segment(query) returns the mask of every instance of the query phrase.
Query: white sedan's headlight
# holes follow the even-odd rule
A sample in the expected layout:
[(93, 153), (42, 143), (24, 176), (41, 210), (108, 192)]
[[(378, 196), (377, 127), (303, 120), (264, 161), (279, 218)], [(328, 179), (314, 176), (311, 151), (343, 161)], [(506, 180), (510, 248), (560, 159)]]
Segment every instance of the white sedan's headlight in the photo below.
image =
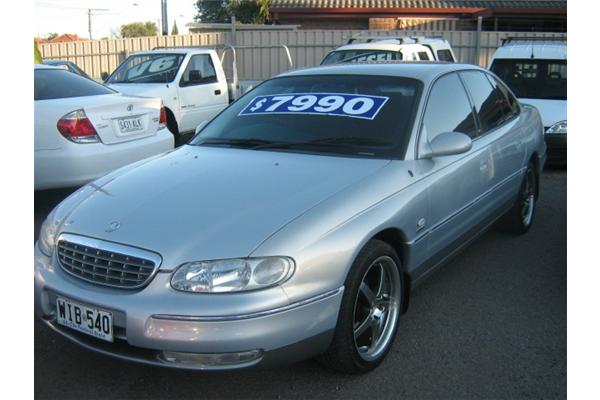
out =
[(284, 282), (294, 273), (295, 263), (290, 257), (266, 257), (264, 258), (230, 259), (213, 261), (203, 261), (186, 263), (179, 267), (172, 276), (171, 285), (175, 290), (202, 293), (217, 293), (246, 291), (266, 288)]
[(51, 257), (54, 250), (56, 237), (60, 223), (60, 221), (56, 219), (56, 209), (54, 209), (47, 217), (43, 223), (40, 230), (40, 234), (38, 240), (38, 247), (42, 253), (49, 257)]
[(548, 134), (567, 134), (567, 120), (563, 120), (554, 124), (547, 129), (545, 133)]

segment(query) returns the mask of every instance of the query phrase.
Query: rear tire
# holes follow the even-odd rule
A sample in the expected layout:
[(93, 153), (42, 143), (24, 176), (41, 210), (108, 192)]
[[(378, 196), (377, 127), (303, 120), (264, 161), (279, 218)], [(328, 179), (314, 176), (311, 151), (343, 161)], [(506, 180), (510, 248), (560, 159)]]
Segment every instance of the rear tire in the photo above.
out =
[(356, 374), (371, 371), (381, 363), (391, 348), (398, 328), (403, 302), (404, 288), (400, 260), (394, 249), (386, 243), (378, 240), (370, 240), (361, 251), (352, 266), (345, 281), (345, 287), (333, 340), (327, 351), (316, 359), (326, 367), (345, 373)]
[(524, 234), (529, 230), (533, 222), (537, 202), (539, 178), (534, 164), (531, 161), (528, 166), (516, 201), (512, 208), (504, 215), (500, 222), (500, 228), (507, 233), (518, 234)]
[(174, 147), (178, 147), (185, 143), (186, 142), (182, 142), (182, 140), (181, 136), (179, 132), (178, 125), (173, 113), (168, 109), (166, 110), (167, 114), (167, 128), (172, 134), (174, 138)]

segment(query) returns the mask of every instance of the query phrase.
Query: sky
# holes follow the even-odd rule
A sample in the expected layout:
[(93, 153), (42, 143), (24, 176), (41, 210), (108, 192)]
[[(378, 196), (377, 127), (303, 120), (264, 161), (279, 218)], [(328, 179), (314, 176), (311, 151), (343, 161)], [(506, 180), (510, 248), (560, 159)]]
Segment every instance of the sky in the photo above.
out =
[[(107, 11), (93, 11), (92, 20), (92, 33), (94, 39), (109, 37), (119, 32), (119, 27), (125, 23), (151, 21), (157, 23), (160, 31), (161, 5), (161, 0), (34, 0), (35, 16), (35, 35), (43, 37), (52, 32), (61, 34), (68, 33), (73, 33), (85, 38), (89, 38), (87, 8), (105, 9)], [(175, 19), (180, 33), (187, 33), (186, 24), (192, 21), (196, 13), (194, 0), (167, 0), (167, 10), (170, 33)]]

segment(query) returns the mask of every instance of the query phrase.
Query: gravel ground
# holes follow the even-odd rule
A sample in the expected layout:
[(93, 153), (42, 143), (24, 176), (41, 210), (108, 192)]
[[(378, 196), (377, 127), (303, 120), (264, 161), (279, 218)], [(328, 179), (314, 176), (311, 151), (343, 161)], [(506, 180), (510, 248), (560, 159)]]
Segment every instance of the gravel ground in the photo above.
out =
[[(312, 360), (276, 369), (213, 373), (184, 372), (121, 362), (81, 349), (55, 334), (35, 320), (35, 398), (77, 398), (178, 398), (212, 399), (221, 398), (299, 398), (304, 399), (359, 398), (462, 399), (545, 399), (566, 398), (567, 314), (566, 284), (567, 278), (566, 227), (567, 171), (551, 170), (544, 172), (541, 182), (541, 196), (534, 225), (527, 235), (516, 237), (490, 230), (463, 253), (429, 279), (413, 293), (408, 313), (404, 315), (392, 350), (382, 365), (371, 373), (361, 376), (348, 376), (328, 371)], [(57, 201), (65, 197), (69, 191), (35, 193), (35, 231), (37, 235), (41, 221)]]

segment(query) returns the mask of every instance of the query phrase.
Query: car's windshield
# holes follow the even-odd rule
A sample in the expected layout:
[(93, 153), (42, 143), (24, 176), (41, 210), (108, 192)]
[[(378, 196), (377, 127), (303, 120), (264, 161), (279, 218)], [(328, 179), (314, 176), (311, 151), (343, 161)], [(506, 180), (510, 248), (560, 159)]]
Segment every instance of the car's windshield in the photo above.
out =
[(504, 81), (508, 85), (518, 98), (567, 100), (567, 60), (519, 59), (497, 59), (493, 61), (490, 69)]
[(144, 54), (131, 56), (120, 65), (107, 80), (107, 83), (159, 83), (172, 82), (174, 79), (185, 55), (181, 54), (162, 54)]
[(346, 50), (333, 51), (326, 56), (321, 63), (321, 65), (327, 65), (352, 62), (366, 62), (387, 61), (402, 60), (402, 54), (397, 51), (376, 50), (358, 49)]
[(419, 80), (386, 76), (346, 75), (314, 75), (276, 78), (265, 82), (237, 101), (207, 125), (189, 144), (195, 145), (243, 147), (253, 149), (274, 149), (315, 153), (325, 153), (384, 158), (401, 158), (409, 135), (422, 85)]

